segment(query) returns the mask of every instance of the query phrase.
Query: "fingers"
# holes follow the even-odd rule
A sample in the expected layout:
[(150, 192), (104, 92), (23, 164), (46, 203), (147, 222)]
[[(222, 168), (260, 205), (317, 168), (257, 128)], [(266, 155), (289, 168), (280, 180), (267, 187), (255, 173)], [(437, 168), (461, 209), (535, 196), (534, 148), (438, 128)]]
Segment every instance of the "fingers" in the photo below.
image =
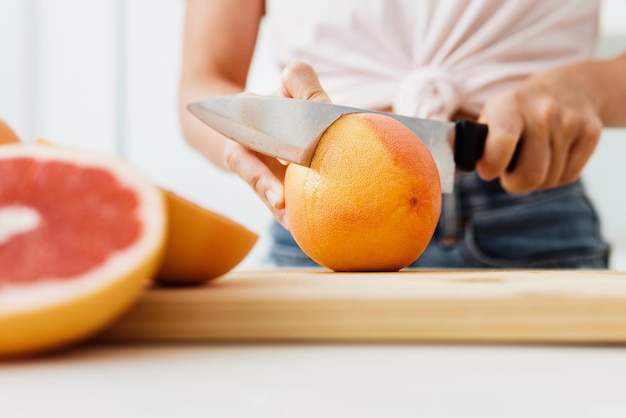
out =
[(563, 113), (559, 112), (554, 117), (553, 126), (550, 143), (551, 151), (551, 159), (546, 176), (539, 188), (546, 189), (553, 188), (564, 184), (563, 179), (563, 175), (571, 157), (572, 144), (579, 135), (582, 124), (582, 120), (568, 112)]
[(282, 94), (286, 97), (330, 103), (330, 99), (322, 87), (316, 73), (310, 65), (300, 62), (296, 62), (290, 64), (285, 67), (281, 74), (281, 84)]
[(560, 185), (569, 184), (575, 181), (581, 174), (586, 164), (595, 150), (599, 141), (602, 131), (603, 126), (600, 120), (595, 117), (585, 118), (585, 122), (580, 130), (579, 138), (571, 147), (567, 164), (561, 176)]
[(524, 125), (523, 130), (523, 141), (516, 166), (512, 173), (504, 172), (501, 177), (502, 186), (507, 190), (513, 193), (524, 193), (540, 188), (546, 179), (553, 159), (553, 150), (551, 132), (554, 116), (554, 111), (549, 105), (544, 103), (540, 106), (529, 106), (516, 95), (517, 102)]
[[(289, 226), (285, 211), (284, 190), (283, 183), (287, 162), (255, 152), (232, 141), (228, 141), (224, 148), (224, 163), (226, 167), (247, 182), (269, 209), (282, 226), (289, 230)], [(315, 72), (312, 67), (304, 63), (296, 62), (286, 66), (281, 75), (281, 90), (278, 94), (286, 97), (330, 103), (330, 99), (323, 89)]]
[(225, 145), (224, 150), (224, 162), (226, 167), (231, 171), (243, 179), (255, 192), (269, 209), (277, 220), (288, 230), (289, 227), (285, 212), (284, 190), (283, 183), (285, 167), (276, 160), (272, 158), (261, 155), (232, 141), (228, 141)]
[(500, 176), (504, 173), (509, 162), (513, 156), (517, 143), (523, 132), (524, 122), (518, 106), (511, 93), (507, 93), (496, 97), (492, 100), (486, 103), (484, 110), (479, 119), (479, 122), (488, 124), (489, 130), (483, 155), (476, 168), (479, 175), (483, 180), (488, 181), (492, 180)]

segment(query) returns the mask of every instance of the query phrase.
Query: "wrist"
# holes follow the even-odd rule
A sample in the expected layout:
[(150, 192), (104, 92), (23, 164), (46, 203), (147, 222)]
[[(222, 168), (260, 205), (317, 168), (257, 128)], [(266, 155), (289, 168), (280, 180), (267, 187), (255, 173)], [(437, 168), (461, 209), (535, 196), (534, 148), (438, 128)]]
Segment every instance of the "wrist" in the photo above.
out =
[(594, 90), (589, 93), (594, 95), (594, 98), (599, 115), (604, 125), (611, 127), (622, 127), (626, 126), (626, 52), (614, 58), (596, 62), (597, 71), (592, 72), (591, 76), (595, 81), (592, 85)]

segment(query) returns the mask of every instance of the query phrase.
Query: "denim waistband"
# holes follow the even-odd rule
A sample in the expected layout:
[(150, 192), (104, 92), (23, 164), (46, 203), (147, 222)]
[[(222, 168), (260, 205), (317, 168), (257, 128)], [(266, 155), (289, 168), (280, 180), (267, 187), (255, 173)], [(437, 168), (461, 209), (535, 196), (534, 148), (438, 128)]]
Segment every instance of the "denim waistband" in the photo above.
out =
[(459, 176), (456, 182), (456, 188), (455, 195), (459, 197), (460, 201), (459, 207), (463, 213), (478, 213), (482, 211), (489, 210), (504, 206), (524, 204), (540, 204), (543, 202), (561, 199), (566, 196), (577, 195), (584, 196), (584, 187), (580, 179), (571, 184), (556, 188), (545, 190), (541, 190), (523, 194), (511, 194), (504, 190), (500, 183), (499, 179), (487, 182), (483, 181), (476, 173), (470, 173)]
[(442, 195), (442, 212), (438, 227), (437, 239), (441, 245), (454, 245), (458, 243), (463, 233), (465, 221), (468, 217), (476, 216), (483, 212), (505, 207), (514, 207), (517, 211), (521, 206), (534, 205), (539, 205), (549, 201), (558, 200), (568, 196), (576, 195), (582, 197), (584, 196), (584, 188), (580, 180), (562, 187), (521, 194), (510, 194), (501, 185), (499, 179), (487, 182), (483, 181), (476, 173), (458, 174), (453, 193)]

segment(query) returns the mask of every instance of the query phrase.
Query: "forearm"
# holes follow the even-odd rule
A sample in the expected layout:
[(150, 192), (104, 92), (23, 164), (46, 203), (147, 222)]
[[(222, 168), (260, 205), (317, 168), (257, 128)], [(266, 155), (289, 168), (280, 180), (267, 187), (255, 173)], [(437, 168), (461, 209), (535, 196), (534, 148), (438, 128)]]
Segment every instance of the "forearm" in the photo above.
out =
[(179, 120), (183, 134), (187, 142), (218, 167), (226, 168), (223, 159), (225, 145), (229, 140), (195, 118), (187, 109), (188, 104), (211, 96), (238, 93), (244, 90), (248, 72), (255, 46), (258, 29), (264, 12), (264, 0), (187, 0), (183, 44), (183, 54), (179, 85)]
[(198, 101), (213, 95), (234, 94), (241, 92), (246, 86), (214, 76), (204, 76), (181, 78), (179, 93), (179, 119), (182, 132), (187, 143), (197, 150), (215, 165), (220, 168), (225, 169), (223, 158), (223, 153), (224, 145), (228, 139), (203, 123), (188, 111), (187, 105), (193, 102)]

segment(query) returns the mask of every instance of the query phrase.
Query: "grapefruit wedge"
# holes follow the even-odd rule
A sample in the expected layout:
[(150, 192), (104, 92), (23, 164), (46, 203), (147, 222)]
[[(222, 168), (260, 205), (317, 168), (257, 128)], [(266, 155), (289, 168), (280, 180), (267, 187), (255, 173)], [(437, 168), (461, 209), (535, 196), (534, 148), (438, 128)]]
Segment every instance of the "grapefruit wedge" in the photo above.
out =
[(166, 206), (163, 193), (148, 180), (120, 159), (89, 151), (41, 145), (10, 144), (0, 146), (0, 356), (23, 355), (65, 346), (97, 333), (113, 321), (135, 301), (156, 273), (162, 260), (167, 230)]
[(254, 246), (258, 238), (257, 234), (234, 221), (191, 202), (169, 191), (164, 191), (169, 215), (168, 230), (168, 236), (164, 258), (155, 280), (159, 282), (169, 284), (191, 284), (204, 282), (220, 277), (238, 265), (249, 253)]

